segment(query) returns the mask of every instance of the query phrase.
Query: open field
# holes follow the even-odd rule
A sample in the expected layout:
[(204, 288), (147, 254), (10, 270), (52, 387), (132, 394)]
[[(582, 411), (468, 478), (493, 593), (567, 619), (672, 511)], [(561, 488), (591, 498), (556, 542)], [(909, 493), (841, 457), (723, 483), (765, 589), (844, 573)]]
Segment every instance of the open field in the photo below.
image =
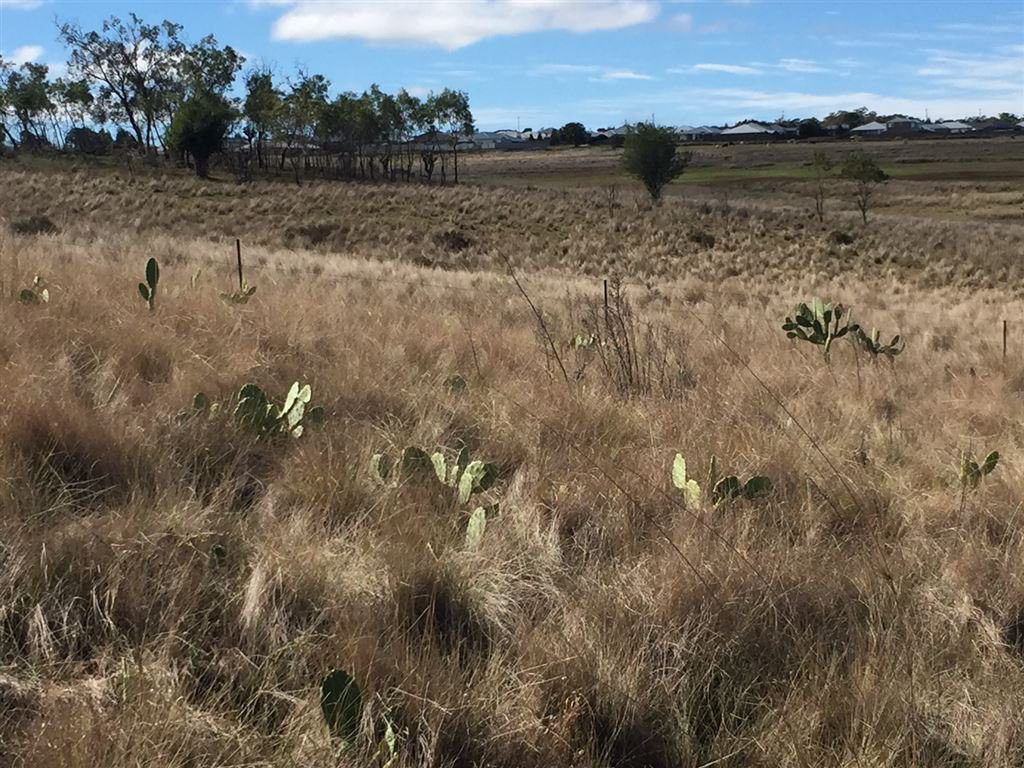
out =
[[(875, 158), (893, 180), (881, 197), (879, 210), (925, 217), (1024, 221), (1024, 140), (1012, 138), (976, 139), (897, 141), (833, 141), (765, 144), (693, 145), (694, 158), (688, 171), (667, 190), (667, 194), (699, 199), (733, 198), (746, 203), (772, 207), (809, 207), (805, 186), (811, 177), (810, 163), (815, 151), (822, 151), (835, 163), (859, 148)], [(465, 163), (467, 179), (476, 183), (547, 188), (620, 186), (623, 190), (636, 189), (636, 183), (623, 174), (620, 167), (621, 151), (607, 148), (563, 148), (551, 151), (514, 153), (479, 153)], [(844, 211), (851, 205), (840, 197), (835, 203)]]
[[(1021, 218), (977, 216), (1001, 181), (990, 180), (956, 212), (925, 218), (917, 192), (894, 181), (869, 225), (839, 209), (821, 226), (799, 205), (767, 204), (744, 184), (731, 196), (688, 189), (659, 207), (589, 188), (534, 189), (475, 176), (459, 188), (372, 185), (199, 183), (175, 174), (130, 179), (118, 172), (0, 167), (0, 363), (5, 407), (0, 413), (0, 753), (16, 768), (381, 766), (386, 721), (398, 735), (392, 766), (587, 768), (1024, 766), (1024, 307)], [(818, 348), (785, 339), (781, 319), (814, 294), (852, 306), (855, 320), (907, 338), (907, 350), (890, 365), (838, 339), (827, 364)], [(300, 436), (259, 437), (231, 418), (240, 386), (253, 381), (279, 402), (293, 381), (308, 382), (326, 418)], [(428, 474), (398, 473), (382, 483), (369, 466), (375, 452), (396, 456), (408, 445), (494, 462), (498, 480), (466, 503)], [(333, 668), (350, 670), (365, 692), (358, 734), (347, 748), (329, 737), (319, 711), (319, 681)], [(713, 456), (719, 472), (771, 478), (766, 496), (713, 503), (707, 486)], [(1002, 454), (995, 471), (967, 492), (958, 484), (959, 451)], [(246, 306), (220, 300), (234, 282), (234, 237), (243, 238), (247, 280), (258, 290)], [(700, 502), (686, 501), (670, 480), (677, 451), (706, 491)], [(162, 266), (153, 313), (135, 289), (150, 255)], [(465, 542), (470, 510), (495, 503), (478, 546)], [(38, 273), (49, 283), (49, 302), (30, 306), (15, 299)], [(47, 216), (56, 232), (23, 235), (31, 216)], [(222, 407), (217, 414), (192, 412), (197, 391)], [(605, 344), (573, 349), (569, 340), (592, 334)], [(510, 262), (543, 323), (506, 272)], [(1002, 358), (1001, 320), (1010, 320), (1008, 357)], [(579, 162), (606, 162), (587, 150)], [(605, 304), (602, 278), (614, 278)]]

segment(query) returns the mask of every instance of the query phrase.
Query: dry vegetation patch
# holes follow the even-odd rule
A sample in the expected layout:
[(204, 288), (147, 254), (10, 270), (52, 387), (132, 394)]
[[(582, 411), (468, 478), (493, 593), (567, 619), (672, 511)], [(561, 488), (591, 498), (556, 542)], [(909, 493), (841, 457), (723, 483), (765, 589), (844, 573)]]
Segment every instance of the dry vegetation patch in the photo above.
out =
[[(146, 202), (100, 178), (48, 194), (28, 174), (3, 187), (4, 204), (69, 212), (57, 235), (4, 237), (0, 254), (0, 370), (8, 397), (0, 421), (0, 747), (17, 767), (379, 765), (385, 715), (398, 735), (396, 766), (978, 766), (1024, 765), (1024, 564), (1020, 518), (1024, 444), (1019, 302), (1010, 288), (970, 291), (956, 284), (992, 282), (1009, 251), (970, 252), (971, 238), (987, 228), (927, 231), (912, 224), (856, 230), (853, 243), (834, 243), (802, 218), (667, 205), (657, 210), (620, 208), (609, 218), (580, 194), (321, 186), (200, 189), (180, 180), (148, 180)], [(837, 340), (827, 365), (819, 349), (784, 338), (781, 319), (813, 291), (853, 306), (856, 320), (906, 337), (908, 349), (890, 365)], [(378, 477), (370, 457), (408, 447), (469, 453), (497, 467), (497, 482), (467, 504), (429, 474)], [(308, 382), (326, 418), (301, 436), (257, 437), (230, 416), (241, 385), (254, 381), (279, 403), (293, 381)], [(319, 682), (330, 669), (349, 669), (366, 694), (357, 740), (346, 749), (330, 738), (319, 711)], [(713, 458), (720, 473), (771, 478), (767, 495), (713, 502), (707, 478)], [(234, 278), (229, 236), (245, 210), (247, 281), (259, 288), (245, 305), (222, 301)], [(958, 485), (959, 451), (1002, 453), (998, 468), (967, 495)], [(709, 496), (689, 505), (670, 479), (677, 451)], [(320, 244), (285, 244), (283, 231), (320, 219), (339, 223)], [(150, 255), (162, 262), (156, 309), (148, 311), (135, 286)], [(927, 237), (961, 238), (956, 260), (915, 262)], [(478, 502), (493, 507), (478, 546), (465, 543), (469, 513)], [(49, 303), (23, 304), (15, 296), (38, 273), (48, 280)], [(544, 328), (499, 267), (508, 256), (546, 323)], [(607, 307), (597, 279), (613, 262), (635, 279), (611, 286)], [(1000, 320), (1012, 318), (1010, 357), (1001, 359)], [(446, 271), (415, 266), (416, 254), (445, 263)], [(193, 410), (199, 390), (222, 410)], [(690, 233), (697, 227), (715, 236), (697, 249)]]

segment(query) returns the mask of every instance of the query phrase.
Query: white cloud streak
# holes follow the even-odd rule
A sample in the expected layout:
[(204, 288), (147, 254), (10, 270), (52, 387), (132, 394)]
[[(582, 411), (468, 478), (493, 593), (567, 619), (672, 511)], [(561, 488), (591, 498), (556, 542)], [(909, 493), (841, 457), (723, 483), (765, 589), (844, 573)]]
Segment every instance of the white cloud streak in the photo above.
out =
[(335, 39), (359, 39), (373, 43), (435, 46), (448, 50), (456, 50), (489, 38), (555, 30), (583, 33), (618, 29), (648, 22), (657, 16), (660, 7), (655, 0), (502, 0), (344, 0), (249, 0), (254, 5), (288, 6), (287, 10), (273, 24), (272, 35), (275, 39), (302, 42)]
[(19, 66), (23, 64), (36, 62), (44, 54), (44, 47), (37, 45), (25, 45), (15, 49), (8, 55), (4, 55), (5, 60), (15, 65)]
[(587, 64), (570, 64), (550, 63), (536, 66), (530, 72), (535, 76), (566, 79), (586, 76), (592, 82), (625, 81), (648, 81), (657, 79), (650, 75), (629, 69)]
[(695, 65), (689, 70), (681, 70), (677, 69), (669, 71), (677, 74), (689, 71), (702, 72), (723, 73), (737, 75), (760, 75), (764, 73), (758, 68), (742, 65), (710, 63), (700, 63)]

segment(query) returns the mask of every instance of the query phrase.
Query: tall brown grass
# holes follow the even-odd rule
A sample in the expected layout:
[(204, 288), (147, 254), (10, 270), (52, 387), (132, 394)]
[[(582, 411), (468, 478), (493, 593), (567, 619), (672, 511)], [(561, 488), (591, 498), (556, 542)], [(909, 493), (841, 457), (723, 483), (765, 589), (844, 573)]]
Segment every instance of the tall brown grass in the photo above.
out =
[[(18, 767), (372, 765), (385, 710), (399, 731), (399, 766), (1024, 766), (1024, 544), (1020, 526), (1024, 401), (1020, 303), (1006, 290), (910, 289), (898, 274), (831, 279), (772, 265), (755, 278), (761, 224), (744, 221), (751, 239), (732, 279), (715, 273), (625, 287), (630, 314), (659, 332), (656, 343), (634, 345), (643, 365), (679, 386), (626, 387), (613, 362), (581, 364), (563, 344), (603, 320), (600, 282), (530, 269), (536, 253), (512, 259), (573, 373), (571, 387), (550, 364), (533, 313), (501, 273), (422, 269), (397, 258), (409, 244), (363, 245), (356, 256), (284, 249), (266, 222), (265, 243), (246, 248), (255, 300), (239, 308), (219, 300), (232, 281), (231, 251), (221, 242), (160, 230), (161, 209), (131, 232), (98, 183), (74, 195), (96, 215), (63, 223), (63, 235), (3, 240), (0, 354), (0, 755)], [(464, 548), (465, 509), (426, 483), (379, 484), (368, 468), (371, 453), (462, 445), (502, 469), (493, 498), (501, 503), (477, 551)], [(859, 359), (844, 341), (830, 362), (784, 338), (781, 317), (811, 291), (852, 304), (859, 321), (907, 335), (908, 351), (892, 366)], [(227, 420), (186, 417), (197, 390), (230, 407), (240, 385), (253, 380), (279, 398), (294, 380), (308, 381), (328, 420), (296, 441), (258, 442)], [(686, 509), (668, 478), (677, 450), (700, 479), (714, 454), (723, 470), (771, 476), (775, 490), (762, 500)], [(318, 682), (332, 667), (351, 670), (368, 697), (358, 745), (343, 752), (328, 736), (318, 708)], [(1002, 451), (1003, 462), (960, 509), (955, 465), (961, 448)], [(653, 234), (674, 216), (690, 224), (698, 213), (628, 212), (593, 237), (608, 255), (615, 226)], [(297, 194), (409, 207), (412, 192), (313, 188)], [(149, 314), (134, 287), (150, 254), (163, 264), (156, 312)], [(38, 272), (50, 282), (51, 303), (27, 307), (12, 298)], [(455, 201), (476, 210), (468, 192), (427, 192), (423, 207)], [(1012, 317), (1010, 357), (1001, 359), (999, 320)], [(554, 210), (529, 220), (568, 226), (552, 199)], [(444, 385), (454, 372), (469, 382), (461, 394)], [(255, 213), (271, 193), (257, 191), (249, 204)], [(147, 203), (171, 207), (172, 194)]]

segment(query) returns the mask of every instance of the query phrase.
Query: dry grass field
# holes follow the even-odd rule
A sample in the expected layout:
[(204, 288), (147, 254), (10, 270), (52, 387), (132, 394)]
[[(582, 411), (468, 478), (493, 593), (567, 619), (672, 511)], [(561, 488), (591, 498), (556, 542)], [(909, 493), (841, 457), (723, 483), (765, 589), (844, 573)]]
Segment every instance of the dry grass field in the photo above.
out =
[[(0, 763), (23, 768), (398, 766), (635, 768), (783, 766), (997, 768), (1024, 765), (1024, 304), (1021, 299), (1023, 222), (879, 213), (865, 226), (844, 210), (819, 225), (805, 210), (686, 195), (654, 208), (627, 193), (470, 184), (448, 189), (369, 185), (199, 183), (174, 175), (141, 178), (17, 167), (0, 169), (0, 377)], [(838, 339), (827, 364), (819, 348), (786, 339), (780, 325), (795, 303), (815, 295), (847, 304), (863, 325), (906, 336), (907, 349), (890, 365)], [(433, 478), (403, 471), (382, 482), (370, 468), (374, 453), (396, 455), (409, 445), (454, 456), (462, 447), (498, 468), (496, 483), (464, 504)], [(308, 383), (326, 418), (300, 436), (259, 437), (231, 417), (240, 386), (253, 381), (280, 403), (293, 381)], [(320, 681), (331, 668), (349, 670), (364, 692), (359, 734), (347, 745), (330, 738), (319, 709)], [(769, 476), (769, 494), (714, 503), (706, 485), (713, 456), (720, 473)], [(1001, 452), (998, 467), (973, 490), (958, 483), (960, 452)], [(242, 237), (252, 302), (229, 305), (235, 237)], [(687, 501), (671, 480), (676, 452), (706, 490), (701, 502)], [(162, 266), (152, 313), (136, 290), (149, 256)], [(467, 516), (477, 504), (497, 504), (476, 547), (466, 543)], [(49, 284), (47, 304), (16, 300), (37, 273)], [(29, 217), (46, 215), (57, 231), (25, 235)], [(197, 391), (222, 407), (218, 414), (192, 411)], [(387, 722), (397, 736), (394, 755), (381, 746)], [(1001, 320), (1009, 320), (1008, 356), (1002, 357)], [(574, 349), (570, 339), (593, 334), (599, 343)], [(510, 262), (536, 313), (507, 273)], [(607, 307), (601, 278), (614, 278)]]

